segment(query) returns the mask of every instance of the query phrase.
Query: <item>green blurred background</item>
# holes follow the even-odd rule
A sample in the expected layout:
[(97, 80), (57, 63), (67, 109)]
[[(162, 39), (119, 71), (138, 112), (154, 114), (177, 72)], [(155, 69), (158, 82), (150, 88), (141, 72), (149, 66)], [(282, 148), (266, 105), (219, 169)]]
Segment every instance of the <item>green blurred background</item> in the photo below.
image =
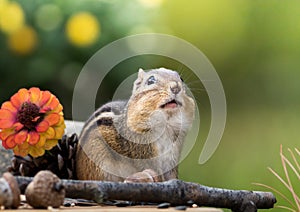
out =
[[(116, 39), (135, 34), (153, 32), (170, 34), (186, 40), (201, 50), (213, 64), (221, 79), (226, 93), (228, 111), (226, 128), (221, 143), (212, 158), (203, 165), (198, 165), (198, 159), (208, 132), (210, 111), (209, 101), (201, 83), (184, 65), (166, 58), (157, 57), (148, 55), (129, 59), (116, 66), (106, 78), (97, 98), (97, 106), (110, 100), (118, 84), (131, 74), (135, 73), (138, 67), (148, 68), (165, 67), (179, 70), (196, 97), (201, 115), (201, 125), (199, 138), (192, 151), (180, 166), (180, 179), (198, 182), (206, 185), (236, 189), (265, 189), (251, 184), (255, 182), (263, 183), (278, 189), (291, 198), (290, 194), (266, 168), (270, 166), (283, 175), (279, 154), (280, 144), (283, 144), (284, 152), (288, 154), (287, 148), (299, 148), (300, 64), (300, 2), (296, 0), (268, 0), (246, 0), (242, 1), (226, 0), (213, 0), (209, 1), (195, 0), (186, 1), (180, 0), (134, 0), (130, 1), (114, 0), (14, 0), (0, 0), (0, 103), (8, 100), (19, 88), (37, 86), (44, 90), (49, 90), (59, 98), (64, 107), (64, 112), (67, 119), (72, 119), (72, 94), (77, 77), (85, 63), (97, 50)], [(295, 190), (300, 192), (300, 183), (292, 176)], [(287, 205), (278, 196), (279, 204)]]

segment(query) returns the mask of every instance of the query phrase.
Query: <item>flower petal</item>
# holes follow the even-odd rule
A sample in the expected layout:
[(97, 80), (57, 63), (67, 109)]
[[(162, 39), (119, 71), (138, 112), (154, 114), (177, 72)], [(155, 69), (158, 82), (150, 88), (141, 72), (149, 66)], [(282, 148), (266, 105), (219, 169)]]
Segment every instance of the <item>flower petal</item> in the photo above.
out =
[(43, 155), (45, 152), (46, 151), (42, 148), (39, 148), (35, 146), (30, 146), (29, 149), (29, 154), (34, 157), (38, 157)]
[(29, 144), (32, 145), (33, 145), (37, 144), (40, 138), (40, 135), (36, 132), (32, 131), (28, 133), (30, 134), (29, 135), (27, 139)]
[(16, 117), (15, 116), (11, 111), (4, 109), (0, 109), (0, 127), (1, 129), (8, 128), (12, 127), (15, 122)]
[(15, 147), (16, 145), (15, 141), (14, 140), (14, 136), (12, 135), (10, 136), (5, 140), (6, 146), (8, 149), (11, 149)]
[(20, 149), (17, 145), (13, 150), (15, 155), (21, 156), (24, 157), (27, 155), (28, 155), (29, 149)]
[(24, 102), (21, 102), (20, 98), (19, 100), (19, 96), (18, 93), (14, 94), (10, 99), (11, 103), (15, 106), (14, 107), (19, 108), (22, 106), (20, 105)]
[(43, 120), (43, 121), (39, 123), (36, 127), (37, 132), (43, 132), (48, 131), (46, 130), (50, 127), (49, 126), (48, 122)]
[(54, 127), (55, 133), (55, 137), (53, 138), (57, 139), (61, 139), (64, 133), (65, 125), (64, 123), (63, 125), (56, 127)]
[(10, 128), (12, 126), (14, 122), (13, 122), (9, 120), (4, 119), (0, 119), (0, 129)]
[(44, 146), (44, 149), (47, 150), (51, 150), (53, 147), (57, 145), (58, 141), (59, 140), (54, 139), (56, 140), (52, 139), (54, 140), (46, 140), (46, 142)]
[(21, 102), (25, 102), (29, 100), (29, 93), (27, 89), (23, 88), (19, 90), (19, 92), (18, 90), (19, 98), (21, 101)]
[(2, 145), (5, 149), (9, 149), (5, 141), (2, 140)]
[(53, 139), (55, 136), (55, 131), (53, 127), (49, 127), (46, 132), (43, 133), (43, 137), (44, 136), (48, 139)]
[(10, 119), (14, 118), (14, 114), (10, 111), (6, 109), (0, 109), (0, 119)]
[(30, 101), (35, 104), (38, 104), (40, 99), (41, 92), (39, 88), (35, 87), (33, 87), (29, 89), (30, 97)]
[(54, 113), (58, 113), (59, 115), (63, 115), (62, 109), (63, 111), (63, 106), (60, 104), (55, 108), (54, 109), (52, 112)]
[(26, 130), (23, 130), (21, 131), (14, 136), (14, 139), (17, 144), (22, 144), (27, 138), (28, 134)]
[(46, 137), (42, 135), (40, 135), (39, 140), (37, 144), (35, 146), (39, 148), (44, 147), (46, 141)]
[(45, 112), (54, 110), (59, 104), (59, 100), (53, 95), (52, 95), (49, 100), (46, 104), (42, 106), (42, 112)]
[(9, 136), (15, 133), (15, 130), (12, 128), (7, 128), (9, 129), (2, 130), (0, 133), (0, 139), (2, 140), (6, 140), (8, 137)]
[(16, 122), (13, 126), (13, 128), (16, 130), (14, 131), (19, 131), (25, 126), (19, 122)]
[(64, 119), (62, 115), (61, 114), (59, 122), (54, 126), (56, 127), (57, 126), (64, 125), (65, 127)]
[(24, 142), (23, 144), (18, 145), (19, 149), (25, 150), (29, 148), (29, 143), (28, 142)]
[(38, 104), (39, 107), (41, 107), (48, 102), (50, 98), (52, 95), (49, 91), (42, 91), (41, 98)]
[(10, 100), (11, 100), (12, 104), (18, 109), (22, 104), (23, 103), (27, 101), (28, 101), (29, 97), (28, 90), (24, 88), (23, 88), (21, 89), (20, 89), (17, 93), (12, 96)]
[(60, 115), (59, 115), (55, 113), (51, 113), (51, 114), (45, 116), (44, 119), (46, 121), (49, 123), (49, 126), (52, 126), (56, 124), (60, 121)]
[(3, 103), (1, 107), (1, 109), (5, 109), (10, 111), (12, 114), (16, 114), (18, 110), (17, 109), (17, 108), (13, 106), (13, 104), (9, 101), (7, 101)]

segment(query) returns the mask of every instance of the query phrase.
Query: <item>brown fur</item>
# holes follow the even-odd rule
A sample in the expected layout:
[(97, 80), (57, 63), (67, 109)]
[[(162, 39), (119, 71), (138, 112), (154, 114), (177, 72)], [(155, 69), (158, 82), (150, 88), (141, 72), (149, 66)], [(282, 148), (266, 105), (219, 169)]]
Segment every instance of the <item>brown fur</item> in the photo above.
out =
[(163, 104), (162, 100), (166, 99), (168, 95), (167, 93), (163, 91), (151, 90), (152, 91), (143, 92), (133, 97), (128, 106), (128, 115), (127, 124), (129, 128), (133, 131), (140, 133), (146, 132), (150, 130), (150, 124), (148, 121), (153, 112), (157, 110), (159, 106)]
[[(80, 136), (80, 145), (77, 152), (77, 158), (76, 169), (78, 178), (84, 180), (99, 180), (122, 181), (129, 176), (146, 169), (150, 169), (159, 174), (161, 180), (166, 180), (176, 178), (178, 174), (177, 167), (181, 150), (185, 135), (191, 124), (193, 119), (195, 106), (193, 99), (186, 95), (179, 76), (176, 72), (164, 69), (157, 69), (146, 73), (140, 70), (138, 78), (135, 82), (131, 98), (127, 102), (112, 102), (105, 105), (96, 111), (86, 123)], [(170, 110), (165, 110), (160, 107), (175, 98), (183, 104), (178, 109)], [(158, 78), (154, 85), (147, 85), (147, 78), (152, 75)], [(178, 91), (175, 96), (175, 91)]]

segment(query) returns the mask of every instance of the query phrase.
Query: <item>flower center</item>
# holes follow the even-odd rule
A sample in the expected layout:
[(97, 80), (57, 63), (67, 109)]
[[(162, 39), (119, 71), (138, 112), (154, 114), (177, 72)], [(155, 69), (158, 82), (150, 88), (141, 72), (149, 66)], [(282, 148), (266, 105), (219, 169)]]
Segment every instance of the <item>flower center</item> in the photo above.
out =
[(29, 102), (24, 102), (18, 112), (17, 116), (17, 120), (22, 124), (23, 124), (26, 129), (30, 130), (34, 130), (37, 125), (37, 124), (41, 122), (43, 118), (43, 114), (39, 113), (39, 108), (36, 104)]

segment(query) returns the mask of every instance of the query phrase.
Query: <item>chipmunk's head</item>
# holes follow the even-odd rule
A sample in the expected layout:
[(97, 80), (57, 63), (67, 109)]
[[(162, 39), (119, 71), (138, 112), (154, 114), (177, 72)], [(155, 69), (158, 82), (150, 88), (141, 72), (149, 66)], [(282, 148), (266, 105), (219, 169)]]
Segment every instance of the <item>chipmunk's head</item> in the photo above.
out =
[(128, 118), (127, 123), (130, 129), (140, 133), (152, 130), (156, 127), (160, 128), (168, 124), (173, 127), (184, 128), (189, 128), (194, 116), (194, 100), (186, 94), (186, 90), (185, 85), (179, 74), (177, 72), (163, 68), (155, 69), (146, 72), (139, 68), (138, 77), (134, 83), (132, 95), (129, 101), (127, 114)]

